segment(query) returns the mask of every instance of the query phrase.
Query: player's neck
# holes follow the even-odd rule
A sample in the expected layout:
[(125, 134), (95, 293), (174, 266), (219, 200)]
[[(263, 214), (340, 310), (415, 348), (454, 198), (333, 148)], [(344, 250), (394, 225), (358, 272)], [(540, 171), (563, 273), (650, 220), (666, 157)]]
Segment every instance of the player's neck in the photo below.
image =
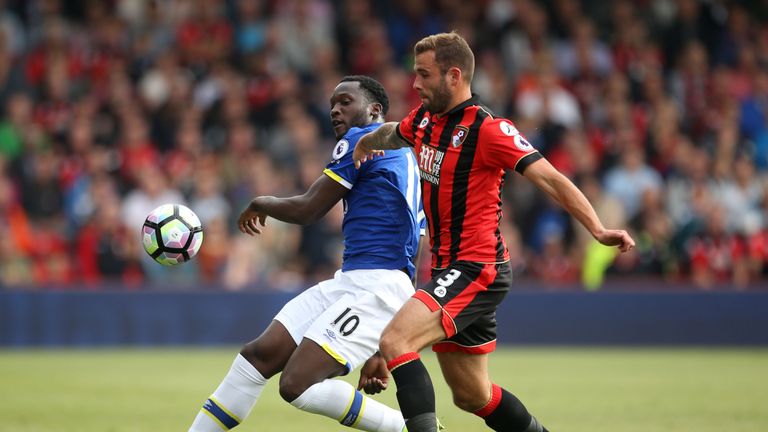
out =
[(438, 114), (439, 116), (443, 116), (452, 111), (453, 109), (471, 98), (472, 96), (471, 90), (469, 86), (466, 86), (466, 88), (462, 88), (454, 94), (449, 105), (448, 104), (449, 108), (444, 112)]

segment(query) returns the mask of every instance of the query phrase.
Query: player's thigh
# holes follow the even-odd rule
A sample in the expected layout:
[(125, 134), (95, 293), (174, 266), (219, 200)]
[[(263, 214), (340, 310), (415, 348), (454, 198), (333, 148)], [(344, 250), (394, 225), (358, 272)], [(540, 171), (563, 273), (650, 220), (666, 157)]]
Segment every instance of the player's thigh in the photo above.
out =
[(469, 354), (457, 351), (458, 352), (440, 352), (436, 353), (443, 375), (452, 392), (454, 403), (459, 407), (467, 411), (475, 411), (486, 405), (491, 396), (491, 384), (488, 374), (488, 354)]
[(432, 311), (442, 310), (442, 323), (446, 336), (450, 338), (462, 332), (480, 318), (492, 313), (503, 299), (508, 291), (511, 284), (511, 271), (507, 263), (495, 264), (491, 263), (487, 264), (467, 261), (456, 261), (445, 269), (433, 271), (433, 278), (419, 289), (414, 296), (425, 304)]
[(273, 320), (261, 335), (252, 341), (248, 343), (241, 349), (240, 354), (250, 362), (265, 378), (269, 378), (282, 371), (296, 348), (294, 340), (283, 324), (278, 321)]
[(410, 352), (417, 352), (425, 347), (446, 337), (441, 321), (441, 312), (431, 310), (421, 301), (415, 298), (411, 298), (402, 307), (386, 327), (382, 335), (380, 345), (382, 354), (388, 362), (400, 355)]
[(345, 368), (345, 374), (363, 363), (378, 350), (379, 341), (383, 330), (395, 314), (395, 309), (371, 292), (352, 288), (349, 292), (327, 308), (321, 315), (317, 317), (304, 336), (311, 340), (325, 352), (325, 356), (332, 359)]
[(328, 354), (326, 350), (311, 339), (305, 338), (294, 351), (287, 363), (280, 378), (279, 387), (280, 394), (285, 400), (292, 401), (304, 392), (309, 387), (326, 379), (346, 374), (348, 372), (346, 366), (341, 364), (337, 359)]

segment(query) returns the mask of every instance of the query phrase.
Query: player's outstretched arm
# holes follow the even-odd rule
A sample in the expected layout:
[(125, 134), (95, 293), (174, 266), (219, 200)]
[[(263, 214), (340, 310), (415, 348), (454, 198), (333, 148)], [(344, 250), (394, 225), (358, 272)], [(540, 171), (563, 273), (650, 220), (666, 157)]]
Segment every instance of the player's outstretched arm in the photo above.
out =
[(609, 246), (617, 246), (622, 253), (634, 248), (635, 242), (625, 230), (606, 229), (602, 224), (594, 209), (582, 192), (566, 177), (558, 171), (545, 159), (540, 159), (526, 168), (523, 174), (541, 189), (545, 191), (574, 217), (602, 244)]
[(407, 144), (398, 137), (396, 131), (398, 124), (397, 122), (386, 122), (374, 131), (367, 134), (360, 138), (355, 147), (353, 154), (353, 158), (356, 168), (359, 168), (362, 163), (376, 155), (383, 155), (383, 150), (403, 148)]
[(316, 180), (304, 194), (286, 198), (279, 198), (271, 196), (261, 196), (254, 198), (241, 213), (238, 220), (238, 227), (242, 233), (252, 235), (261, 234), (261, 230), (265, 225), (266, 218), (271, 217), (285, 222), (302, 225), (314, 223), (321, 218), (337, 203), (344, 197), (348, 190), (340, 184), (323, 174)]

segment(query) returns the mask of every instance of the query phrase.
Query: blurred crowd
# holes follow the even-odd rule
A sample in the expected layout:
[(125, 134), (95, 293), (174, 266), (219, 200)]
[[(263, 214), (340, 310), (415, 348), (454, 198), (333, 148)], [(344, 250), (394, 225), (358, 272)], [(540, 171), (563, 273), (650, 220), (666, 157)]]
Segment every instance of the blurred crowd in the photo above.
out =
[[(340, 264), (342, 212), (338, 207), (319, 223), (302, 228), (269, 219), (263, 235), (254, 239), (235, 230), (236, 216), (254, 195), (299, 195), (320, 175), (335, 141), (329, 122), (329, 96), (341, 76), (366, 73), (382, 81), (392, 102), (388, 120), (397, 121), (420, 102), (411, 87), (412, 45), (425, 35), (455, 29), (468, 39), (476, 54), (475, 93), (497, 115), (508, 117), (551, 162), (580, 186), (609, 227), (629, 227), (638, 244), (634, 252), (617, 256), (612, 249), (601, 247), (563, 211), (519, 175), (510, 172), (505, 189), (504, 232), (518, 277), (529, 277), (552, 287), (599, 287), (605, 277), (646, 280), (653, 289), (665, 282), (743, 289), (759, 285), (768, 265), (768, 2), (673, 0), (491, 0), (375, 1), (363, 0), (0, 0), (0, 286), (99, 288), (112, 284), (127, 287), (299, 290), (331, 275)], [(199, 215), (206, 231), (202, 248), (195, 260), (172, 269), (151, 262), (140, 246), (139, 229), (148, 211), (166, 202), (185, 203)]]

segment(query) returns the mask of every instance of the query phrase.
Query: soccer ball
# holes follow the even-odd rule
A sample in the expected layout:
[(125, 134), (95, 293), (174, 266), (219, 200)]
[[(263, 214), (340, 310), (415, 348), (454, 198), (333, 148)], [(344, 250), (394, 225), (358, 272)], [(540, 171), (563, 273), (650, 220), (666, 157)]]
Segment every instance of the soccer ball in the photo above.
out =
[(156, 262), (167, 266), (176, 265), (187, 261), (197, 254), (203, 241), (203, 235), (201, 223), (197, 215), (190, 209), (184, 205), (172, 204), (164, 204), (153, 210), (147, 217), (142, 228), (142, 242), (145, 250)]

